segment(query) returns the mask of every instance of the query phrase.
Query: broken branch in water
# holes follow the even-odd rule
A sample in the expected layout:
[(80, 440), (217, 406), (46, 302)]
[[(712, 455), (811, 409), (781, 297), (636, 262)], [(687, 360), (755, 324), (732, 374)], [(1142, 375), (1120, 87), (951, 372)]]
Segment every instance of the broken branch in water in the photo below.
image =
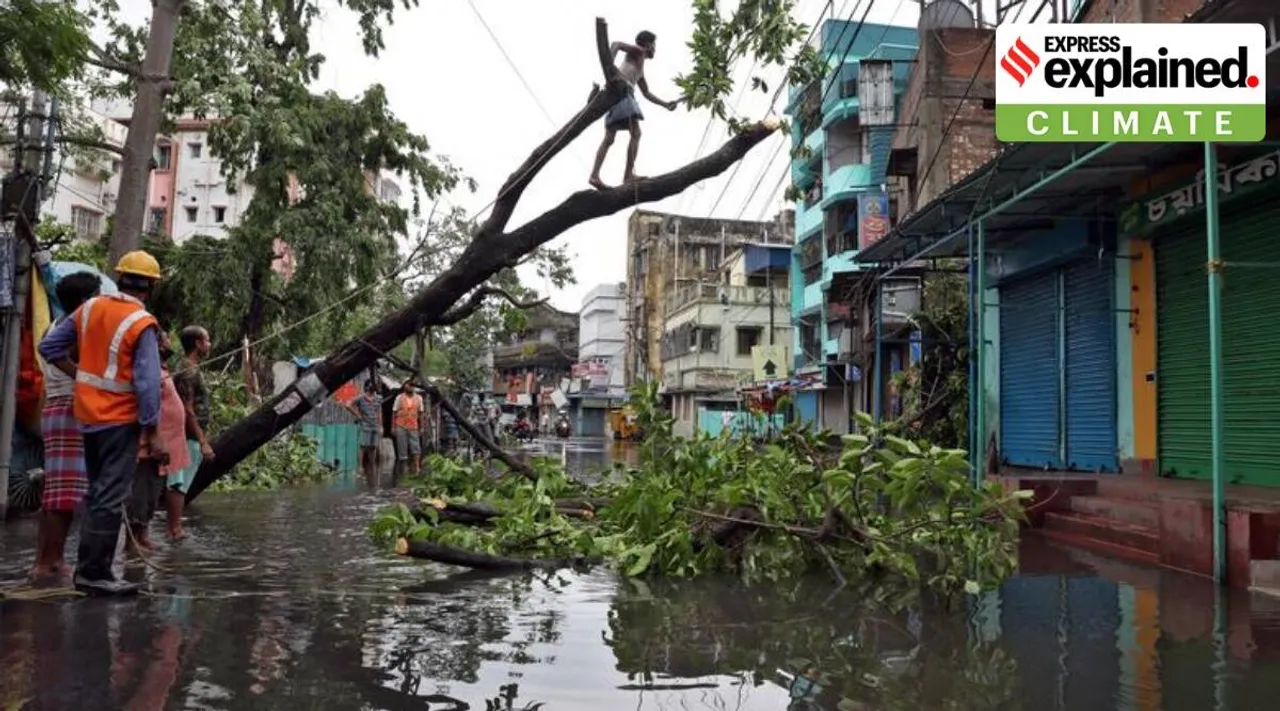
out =
[(396, 552), (404, 556), (457, 566), (483, 570), (533, 570), (537, 569), (550, 570), (568, 568), (588, 567), (598, 562), (578, 557), (546, 559), (507, 557), (466, 551), (426, 541), (401, 538), (396, 543)]

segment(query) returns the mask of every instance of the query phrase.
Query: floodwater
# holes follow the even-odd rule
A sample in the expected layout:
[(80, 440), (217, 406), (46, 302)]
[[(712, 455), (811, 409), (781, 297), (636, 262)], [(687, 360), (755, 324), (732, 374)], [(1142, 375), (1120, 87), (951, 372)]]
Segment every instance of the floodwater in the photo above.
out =
[[(628, 584), (603, 571), (579, 575), (491, 577), (397, 557), (372, 546), (364, 531), (374, 512), (400, 494), (390, 489), (369, 492), (350, 478), (329, 486), (268, 493), (208, 495), (192, 513), (189, 540), (156, 556), (163, 569), (147, 571), (156, 593), (128, 601), (84, 599), (0, 603), (0, 709), (307, 709), (602, 711), (614, 709), (731, 709), (781, 711), (856, 709), (1080, 711), (1274, 709), (1280, 694), (1280, 601), (1235, 593), (1216, 597), (1213, 587), (1193, 578), (1136, 567), (1029, 539), (1022, 573), (1002, 589), (948, 609), (937, 602), (891, 597), (887, 606), (855, 585), (840, 592), (825, 578), (751, 588), (720, 580)], [(12, 522), (0, 537), (0, 585), (21, 582), (34, 539), (32, 521)], [(812, 666), (819, 683), (812, 705), (791, 703), (787, 677)], [(537, 444), (581, 464), (601, 461), (590, 443)]]

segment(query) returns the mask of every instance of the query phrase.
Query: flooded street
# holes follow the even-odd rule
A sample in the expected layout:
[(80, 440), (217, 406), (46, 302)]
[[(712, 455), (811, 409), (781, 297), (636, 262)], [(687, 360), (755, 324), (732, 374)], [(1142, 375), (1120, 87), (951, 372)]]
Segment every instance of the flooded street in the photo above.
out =
[[(157, 593), (129, 601), (74, 599), (0, 604), (0, 709), (374, 709), (599, 711), (613, 709), (797, 709), (1025, 709), (1029, 711), (1268, 709), (1280, 698), (1280, 601), (1236, 593), (1222, 595), (1218, 635), (1212, 586), (1181, 575), (1134, 567), (1030, 539), (1024, 548), (1024, 572), (1001, 589), (948, 611), (934, 601), (915, 601), (892, 613), (856, 584), (839, 593), (826, 578), (750, 588), (721, 580), (627, 583), (604, 571), (581, 575), (491, 577), (398, 557), (372, 546), (365, 529), (377, 509), (396, 497), (394, 490), (368, 492), (353, 477), (323, 488), (205, 496), (192, 511), (188, 540), (157, 555), (161, 570), (146, 571)], [(0, 585), (20, 583), (34, 543), (34, 520), (11, 522), (0, 539)], [(612, 442), (533, 444), (577, 468), (605, 461)], [(820, 687), (813, 705), (790, 705), (788, 674), (813, 668)]]

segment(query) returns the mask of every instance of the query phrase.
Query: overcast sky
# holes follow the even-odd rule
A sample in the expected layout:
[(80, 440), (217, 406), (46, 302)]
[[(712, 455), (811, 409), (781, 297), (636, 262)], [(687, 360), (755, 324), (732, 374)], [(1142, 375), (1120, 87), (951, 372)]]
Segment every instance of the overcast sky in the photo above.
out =
[[(504, 180), (535, 147), (582, 107), (592, 83), (601, 79), (594, 48), (594, 17), (607, 18), (612, 38), (631, 40), (640, 29), (657, 33), (657, 54), (645, 70), (651, 88), (660, 99), (678, 98), (673, 78), (690, 65), (691, 0), (421, 0), (421, 6), (409, 11), (397, 10), (397, 22), (385, 31), (386, 51), (377, 59), (364, 56), (354, 16), (333, 3), (313, 36), (313, 47), (328, 57), (316, 87), (353, 97), (375, 82), (386, 86), (394, 112), (480, 183), (476, 194), (461, 190), (444, 198), (473, 212), (487, 206)], [(647, 209), (726, 218), (768, 219), (782, 207), (780, 183), (788, 160), (782, 134), (754, 148), (730, 182), (731, 171)], [(573, 255), (577, 284), (550, 294), (555, 306), (577, 311), (586, 292), (596, 285), (623, 281), (627, 211), (578, 226), (552, 244), (566, 244)], [(640, 175), (657, 175), (692, 161), (708, 123), (708, 113), (681, 108), (672, 113), (643, 101), (646, 120), (638, 164)], [(584, 188), (603, 127), (591, 128), (543, 170), (525, 194), (513, 220), (513, 227), (559, 203), (572, 192)], [(836, 17), (861, 16), (868, 2), (873, 2), (867, 22), (914, 26), (918, 18), (918, 0), (835, 0)], [(737, 110), (746, 117), (762, 118), (768, 114), (769, 96), (748, 90)], [(620, 182), (625, 153), (625, 139), (618, 140), (603, 173), (606, 182)], [(826, 8), (827, 0), (800, 0), (795, 15), (811, 25)], [(150, 0), (125, 0), (126, 13), (144, 22), (150, 12)], [(702, 156), (727, 139), (724, 125), (712, 125)], [(734, 67), (739, 88), (747, 81), (750, 59)], [(526, 89), (499, 49), (499, 42), (532, 90)], [(549, 285), (528, 274), (529, 285), (546, 293)], [(498, 40), (491, 38), (478, 16), (482, 16)], [(780, 74), (776, 70), (769, 82), (771, 90)]]

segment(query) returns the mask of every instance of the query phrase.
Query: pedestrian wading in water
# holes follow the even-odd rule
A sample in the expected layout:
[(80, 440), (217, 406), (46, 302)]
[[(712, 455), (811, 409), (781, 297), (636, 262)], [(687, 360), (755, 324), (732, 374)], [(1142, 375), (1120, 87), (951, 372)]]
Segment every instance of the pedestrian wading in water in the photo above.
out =
[(185, 537), (182, 521), (187, 490), (202, 462), (214, 458), (214, 452), (207, 437), (210, 420), (210, 406), (209, 395), (202, 378), (200, 366), (211, 350), (211, 339), (207, 330), (200, 326), (193, 325), (185, 327), (179, 336), (184, 355), (173, 377), (174, 385), (185, 409), (185, 448), (190, 461), (186, 467), (170, 468), (165, 494), (170, 538), (179, 540)]
[(636, 36), (635, 45), (616, 41), (610, 47), (611, 57), (622, 51), (624, 58), (618, 69), (628, 88), (627, 95), (613, 106), (605, 116), (605, 134), (597, 153), (589, 181), (590, 185), (598, 189), (606, 189), (610, 187), (601, 180), (600, 172), (618, 131), (627, 130), (630, 135), (623, 181), (630, 184), (639, 178), (635, 173), (635, 167), (641, 133), (640, 122), (645, 118), (635, 95), (636, 88), (650, 102), (672, 111), (677, 108), (679, 102), (661, 100), (651, 93), (644, 75), (645, 62), (654, 57), (656, 49), (656, 36), (651, 31), (642, 31)]
[(154, 549), (150, 536), (150, 526), (161, 498), (165, 493), (165, 482), (170, 474), (189, 465), (190, 460), (185, 441), (186, 411), (175, 387), (167, 365), (174, 354), (167, 332), (159, 328), (158, 342), (161, 365), (161, 408), (157, 437), (167, 455), (163, 460), (156, 457), (139, 457), (127, 514), (131, 531), (129, 546), (132, 553), (145, 553)]
[[(65, 561), (65, 547), (76, 510), (82, 505), (88, 491), (82, 435), (73, 413), (74, 379), (50, 363), (44, 363), (43, 368), (46, 386), (46, 394), (41, 420), (44, 449), (44, 478), (36, 559), (30, 576), (34, 584), (60, 583), (70, 577), (70, 570)], [(50, 332), (88, 300), (98, 295), (102, 283), (97, 275), (87, 272), (77, 272), (61, 277), (55, 287), (55, 295), (63, 311), (68, 314), (51, 325)], [(73, 351), (69, 358), (74, 361), (77, 356)]]
[(360, 467), (371, 485), (375, 480), (378, 472), (378, 448), (382, 435), (382, 418), (381, 399), (378, 395), (375, 381), (371, 378), (365, 381), (363, 394), (356, 397), (347, 407), (356, 417), (358, 422), (358, 441), (360, 453)]
[(152, 255), (140, 250), (124, 254), (115, 268), (120, 294), (98, 296), (88, 300), (44, 337), (38, 349), (43, 359), (74, 379), (73, 412), (82, 432), (86, 470), (89, 487), (74, 580), (76, 587), (92, 594), (118, 595), (136, 593), (139, 585), (116, 579), (112, 569), (125, 506), (139, 461), (150, 458), (164, 464), (168, 456), (157, 433), (161, 407), (161, 372), (157, 321), (144, 307), (161, 276), (159, 264)]

